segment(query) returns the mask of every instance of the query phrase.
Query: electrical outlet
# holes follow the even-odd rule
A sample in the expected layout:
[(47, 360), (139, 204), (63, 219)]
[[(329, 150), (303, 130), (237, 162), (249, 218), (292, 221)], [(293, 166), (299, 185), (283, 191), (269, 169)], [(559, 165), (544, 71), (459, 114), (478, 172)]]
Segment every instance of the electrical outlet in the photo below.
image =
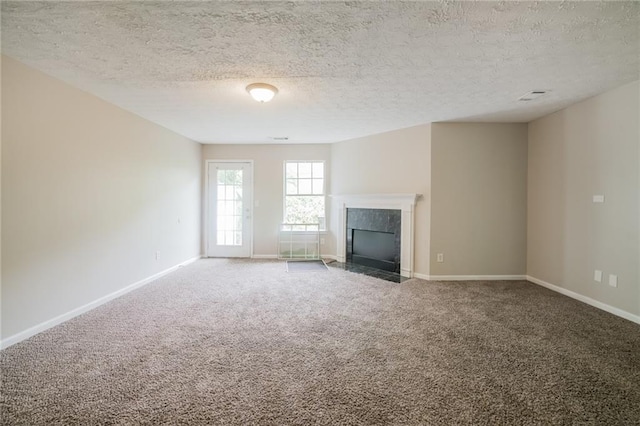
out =
[(594, 281), (598, 282), (598, 283), (602, 282), (602, 271), (600, 270), (595, 270), (594, 273)]
[(609, 276), (609, 285), (613, 287), (617, 287), (618, 284), (617, 275), (611, 274)]
[(158, 260), (160, 260), (160, 251), (156, 251), (155, 255), (155, 259)]
[(444, 262), (444, 254), (442, 253), (438, 253), (437, 256), (437, 262), (441, 263)]

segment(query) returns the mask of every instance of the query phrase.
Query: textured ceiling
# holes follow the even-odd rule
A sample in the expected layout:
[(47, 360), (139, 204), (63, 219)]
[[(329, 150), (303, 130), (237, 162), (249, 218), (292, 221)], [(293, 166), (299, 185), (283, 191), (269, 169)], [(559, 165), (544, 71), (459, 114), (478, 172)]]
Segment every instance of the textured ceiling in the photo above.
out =
[[(204, 143), (272, 142), (271, 137), (288, 136), (290, 142), (333, 142), (435, 121), (456, 120), (479, 121), (529, 121), (595, 94), (640, 78), (640, 3), (636, 2), (245, 2), (150, 2), (128, 1), (90, 2), (2, 2), (2, 52), (23, 62), (192, 139)], [(244, 88), (255, 81), (276, 85), (280, 92), (270, 104), (258, 104), (249, 97)], [(517, 102), (518, 97), (534, 89), (547, 89), (550, 93), (532, 102)]]

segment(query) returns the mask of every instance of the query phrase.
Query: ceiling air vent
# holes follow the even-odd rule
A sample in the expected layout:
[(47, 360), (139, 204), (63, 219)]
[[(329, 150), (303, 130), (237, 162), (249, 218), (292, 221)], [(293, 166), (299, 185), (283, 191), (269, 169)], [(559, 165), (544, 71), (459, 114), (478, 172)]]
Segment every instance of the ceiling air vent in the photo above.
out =
[(542, 96), (546, 93), (546, 91), (540, 90), (536, 90), (528, 92), (517, 99), (520, 101), (530, 101), (538, 98)]
[(279, 136), (281, 137), (272, 137), (271, 139), (275, 141), (285, 141), (289, 140), (289, 137), (283, 136)]

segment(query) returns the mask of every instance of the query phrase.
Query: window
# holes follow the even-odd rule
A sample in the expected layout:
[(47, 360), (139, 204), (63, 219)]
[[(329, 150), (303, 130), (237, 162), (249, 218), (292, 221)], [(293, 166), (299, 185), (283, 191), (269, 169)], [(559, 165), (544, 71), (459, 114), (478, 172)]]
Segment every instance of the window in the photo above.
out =
[(320, 161), (285, 161), (284, 186), (285, 186), (284, 215), (284, 223), (291, 223), (304, 224), (319, 223), (321, 231), (325, 229), (325, 189), (324, 162)]

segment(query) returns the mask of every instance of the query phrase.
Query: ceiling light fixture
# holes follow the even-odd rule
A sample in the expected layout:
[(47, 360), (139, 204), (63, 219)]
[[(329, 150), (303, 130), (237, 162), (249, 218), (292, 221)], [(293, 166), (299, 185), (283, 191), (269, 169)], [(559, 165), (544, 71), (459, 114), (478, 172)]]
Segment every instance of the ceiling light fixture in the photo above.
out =
[(278, 92), (277, 88), (271, 85), (264, 83), (255, 83), (247, 86), (246, 89), (249, 94), (257, 101), (262, 103), (271, 101)]

